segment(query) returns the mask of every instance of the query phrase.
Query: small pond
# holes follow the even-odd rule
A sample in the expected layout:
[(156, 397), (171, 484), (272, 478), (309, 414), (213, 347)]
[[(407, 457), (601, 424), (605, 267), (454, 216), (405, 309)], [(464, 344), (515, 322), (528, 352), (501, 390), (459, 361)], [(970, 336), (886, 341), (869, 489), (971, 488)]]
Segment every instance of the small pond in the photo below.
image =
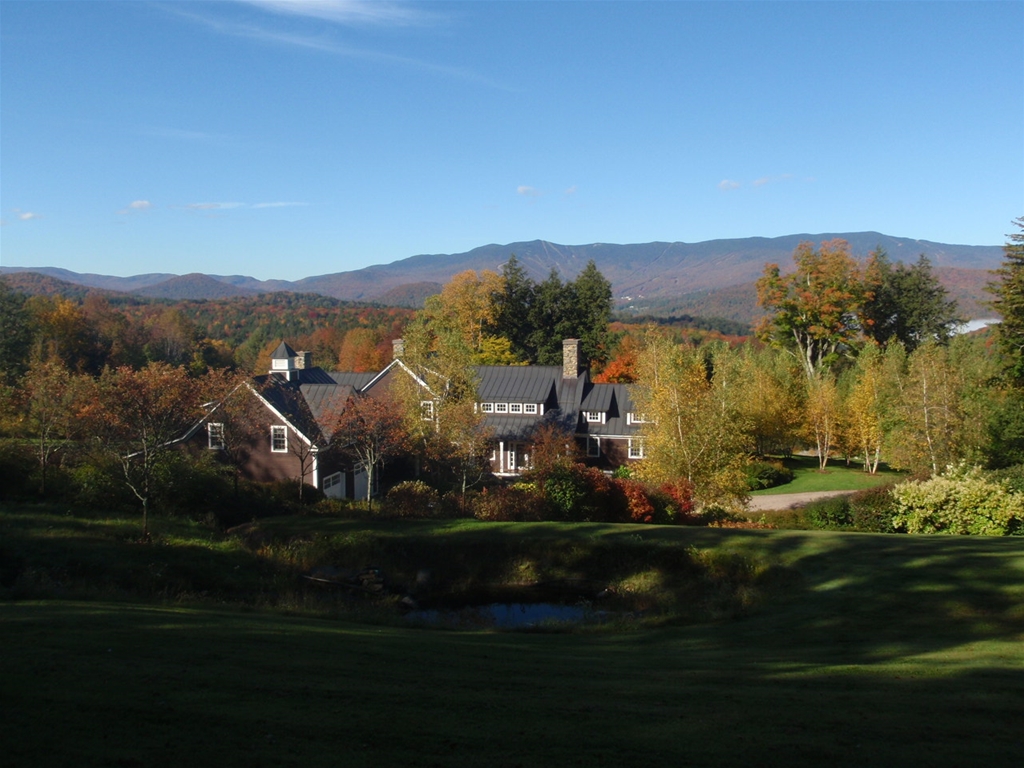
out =
[(495, 603), (451, 609), (414, 610), (405, 615), (408, 620), (417, 624), (439, 627), (462, 628), (487, 628), (508, 629), (553, 626), (587, 623), (601, 623), (611, 617), (608, 612), (596, 610), (591, 605), (584, 603), (569, 605), (542, 602), (538, 603)]

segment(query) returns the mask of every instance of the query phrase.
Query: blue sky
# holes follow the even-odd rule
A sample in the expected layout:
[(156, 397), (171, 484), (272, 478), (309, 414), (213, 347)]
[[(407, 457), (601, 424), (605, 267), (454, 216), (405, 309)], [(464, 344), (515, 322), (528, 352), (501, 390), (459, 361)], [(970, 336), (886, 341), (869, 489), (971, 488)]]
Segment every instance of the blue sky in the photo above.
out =
[(49, 266), (114, 275), (199, 272), (290, 279), (354, 269), (425, 253), (456, 253), (484, 244), (540, 239), (566, 244), (649, 242), (871, 230), (902, 237), (978, 245), (1001, 244), (1024, 209), (1024, 2), (473, 2), (445, 3), (327, 2), (131, 2), (0, 0), (0, 262), (7, 266)]

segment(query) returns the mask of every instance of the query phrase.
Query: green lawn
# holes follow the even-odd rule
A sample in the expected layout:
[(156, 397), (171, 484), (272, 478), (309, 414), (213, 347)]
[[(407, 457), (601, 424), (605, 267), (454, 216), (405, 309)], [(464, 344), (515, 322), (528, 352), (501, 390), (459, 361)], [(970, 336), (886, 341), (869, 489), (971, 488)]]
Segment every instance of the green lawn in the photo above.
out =
[(784, 460), (784, 465), (794, 471), (794, 479), (789, 483), (768, 489), (752, 492), (752, 496), (826, 491), (859, 490), (896, 481), (906, 475), (882, 467), (875, 475), (864, 472), (861, 463), (854, 463), (849, 466), (842, 460), (831, 460), (824, 471), (820, 471), (817, 457), (795, 456)]
[[(0, 729), (5, 764), (40, 766), (385, 766), (684, 765), (1017, 766), (1024, 761), (1024, 538), (1001, 539), (599, 525), (495, 525), (464, 523), (371, 523), (307, 518), (272, 522), (263, 533), (284, 549), (290, 537), (375, 537), (400, 543), (457, 541), (466, 558), (498, 544), (550, 548), (553, 541), (582, 553), (595, 544), (649, 547), (679, 546), (727, 561), (770, 563), (792, 575), (786, 590), (738, 617), (622, 631), (549, 632), (441, 631), (323, 618), (240, 606), (229, 596), (244, 585), (267, 585), (267, 574), (236, 574), (239, 586), (203, 595), (134, 600), (124, 584), (103, 600), (0, 600), (0, 680), (5, 712)], [(95, 531), (105, 522), (66, 521), (85, 538), (65, 547), (66, 534), (25, 521), (26, 514), (0, 514), (0, 558), (34, 557), (44, 544), (67, 572), (100, 566), (87, 555), (94, 545), (137, 568), (186, 576), (175, 550), (186, 546), (188, 569), (209, 560), (209, 574), (259, 569), (274, 547), (263, 546), (257, 559), (234, 539), (187, 545), (188, 529), (175, 529), (176, 541), (141, 546), (126, 538), (120, 545)], [(15, 595), (8, 567), (4, 594)], [(63, 585), (46, 584), (57, 598)]]

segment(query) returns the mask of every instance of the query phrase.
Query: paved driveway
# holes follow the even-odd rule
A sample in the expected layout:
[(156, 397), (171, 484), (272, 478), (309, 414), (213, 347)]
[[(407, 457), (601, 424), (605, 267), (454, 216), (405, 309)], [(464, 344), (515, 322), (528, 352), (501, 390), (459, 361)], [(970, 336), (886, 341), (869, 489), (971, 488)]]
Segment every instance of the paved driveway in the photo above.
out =
[(762, 511), (790, 509), (800, 507), (818, 499), (851, 494), (855, 491), (836, 491), (778, 494), (750, 497), (750, 502), (748, 506), (748, 511)]

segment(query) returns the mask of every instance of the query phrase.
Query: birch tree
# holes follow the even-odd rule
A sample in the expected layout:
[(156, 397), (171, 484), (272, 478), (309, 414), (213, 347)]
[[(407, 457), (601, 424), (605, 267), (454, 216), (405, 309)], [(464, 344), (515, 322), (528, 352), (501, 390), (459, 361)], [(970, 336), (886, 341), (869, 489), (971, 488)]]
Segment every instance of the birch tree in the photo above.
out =
[(647, 334), (644, 347), (638, 358), (638, 381), (630, 388), (636, 411), (645, 415), (646, 421), (642, 433), (644, 457), (637, 471), (644, 478), (658, 483), (685, 478), (693, 485), (695, 501), (701, 506), (740, 504), (746, 497), (746, 484), (742, 469), (747, 457), (742, 435), (738, 425), (733, 393), (739, 391), (726, 374), (729, 366), (716, 367), (716, 355), (726, 355), (725, 347), (714, 351), (674, 344), (655, 330)]

